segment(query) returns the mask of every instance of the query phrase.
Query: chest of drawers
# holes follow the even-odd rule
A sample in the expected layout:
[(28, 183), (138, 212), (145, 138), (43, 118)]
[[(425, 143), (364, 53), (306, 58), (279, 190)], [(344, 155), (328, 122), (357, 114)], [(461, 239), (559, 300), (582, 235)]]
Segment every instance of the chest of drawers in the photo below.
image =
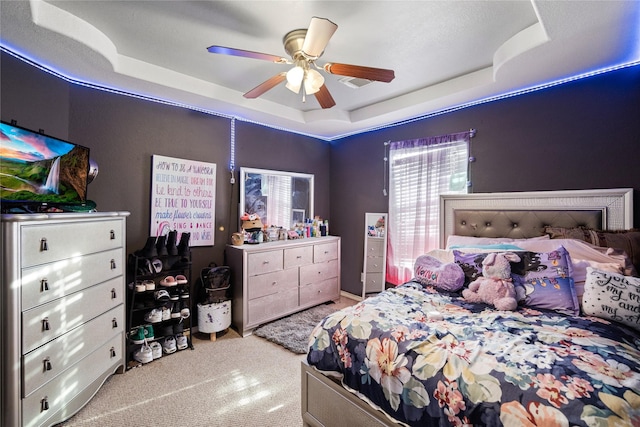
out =
[(228, 263), (232, 270), (231, 287), (233, 293), (232, 310), (233, 325), (243, 335), (247, 335), (259, 325), (331, 300), (337, 301), (340, 296), (340, 238), (333, 236), (264, 243), (256, 245), (227, 246), (226, 253)]
[(125, 257), (126, 211), (99, 213), (27, 214), (2, 215), (2, 286), (0, 292), (0, 339), (2, 360), (1, 373), (0, 424), (8, 426), (49, 426), (68, 419), (87, 403), (111, 374), (125, 371), (125, 281), (124, 277)]

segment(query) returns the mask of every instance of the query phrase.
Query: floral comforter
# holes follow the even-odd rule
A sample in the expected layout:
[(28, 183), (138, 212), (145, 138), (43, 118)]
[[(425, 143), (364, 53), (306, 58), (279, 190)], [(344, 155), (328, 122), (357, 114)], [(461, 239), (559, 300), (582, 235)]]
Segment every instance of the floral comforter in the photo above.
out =
[(328, 316), (317, 325), (310, 338), (307, 362), (321, 371), (341, 378), (343, 385), (386, 413), (397, 422), (418, 426), (476, 425), (491, 426), (640, 426), (640, 334), (596, 317), (573, 317), (521, 307), (515, 312), (496, 311), (482, 304), (469, 304), (455, 294), (444, 294), (410, 281)]

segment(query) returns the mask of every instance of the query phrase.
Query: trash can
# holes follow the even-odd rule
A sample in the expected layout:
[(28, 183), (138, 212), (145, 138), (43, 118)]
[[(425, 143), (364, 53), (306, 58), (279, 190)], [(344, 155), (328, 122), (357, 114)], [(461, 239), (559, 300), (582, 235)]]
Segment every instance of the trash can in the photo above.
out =
[(198, 328), (199, 332), (208, 333), (214, 333), (222, 331), (228, 328), (231, 323), (231, 300), (226, 300), (216, 303), (210, 303), (206, 304), (199, 303), (197, 304), (198, 314)]

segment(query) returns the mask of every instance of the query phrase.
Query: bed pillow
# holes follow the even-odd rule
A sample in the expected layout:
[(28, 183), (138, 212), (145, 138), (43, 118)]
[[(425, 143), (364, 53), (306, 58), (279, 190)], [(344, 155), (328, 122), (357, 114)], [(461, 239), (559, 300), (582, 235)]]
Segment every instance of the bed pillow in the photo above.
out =
[(596, 246), (619, 249), (625, 252), (630, 259), (636, 271), (635, 274), (640, 271), (640, 230), (636, 229), (628, 230), (620, 230), (608, 231), (578, 227), (574, 228), (552, 227), (549, 226), (545, 228), (545, 233), (553, 239), (564, 238), (568, 238), (581, 240)]
[[(563, 314), (574, 315), (579, 314), (579, 304), (573, 278), (573, 266), (568, 251), (561, 246), (554, 250), (545, 252), (523, 251), (516, 251), (522, 261), (511, 263), (513, 281), (517, 291), (519, 302), (527, 307), (553, 310)], [(482, 262), (489, 253), (475, 253), (453, 250), (455, 262), (459, 264), (465, 274), (465, 286), (482, 275)]]
[(443, 262), (435, 257), (427, 254), (417, 257), (414, 267), (414, 274), (415, 279), (424, 285), (428, 285), (433, 286), (437, 289), (451, 292), (455, 292), (462, 288), (464, 284), (465, 275), (461, 267), (455, 263), (449, 263)]
[(547, 252), (535, 252), (527, 251), (518, 253), (524, 263), (524, 276), (512, 275), (515, 285), (520, 287), (520, 291), (524, 293), (522, 297), (522, 304), (531, 308), (552, 310), (566, 315), (579, 315), (580, 308), (574, 283), (572, 262), (568, 252), (564, 247), (560, 246), (556, 250)]
[(448, 248), (475, 245), (489, 245), (507, 243), (511, 243), (516, 245), (521, 242), (532, 240), (549, 240), (550, 236), (547, 234), (531, 238), (523, 239), (496, 237), (478, 237), (468, 236), (452, 235), (448, 236), (446, 246)]
[(640, 332), (640, 279), (600, 270), (588, 267), (582, 304), (583, 311), (585, 314), (620, 322)]

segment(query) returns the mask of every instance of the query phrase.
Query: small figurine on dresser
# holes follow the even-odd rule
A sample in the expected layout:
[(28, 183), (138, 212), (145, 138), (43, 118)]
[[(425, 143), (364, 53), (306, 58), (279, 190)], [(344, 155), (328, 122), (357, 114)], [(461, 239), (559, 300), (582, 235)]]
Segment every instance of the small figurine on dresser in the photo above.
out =
[(242, 224), (242, 228), (244, 232), (245, 238), (245, 242), (249, 244), (256, 244), (264, 242), (263, 225), (260, 218), (257, 214), (250, 214), (245, 212), (241, 217)]

